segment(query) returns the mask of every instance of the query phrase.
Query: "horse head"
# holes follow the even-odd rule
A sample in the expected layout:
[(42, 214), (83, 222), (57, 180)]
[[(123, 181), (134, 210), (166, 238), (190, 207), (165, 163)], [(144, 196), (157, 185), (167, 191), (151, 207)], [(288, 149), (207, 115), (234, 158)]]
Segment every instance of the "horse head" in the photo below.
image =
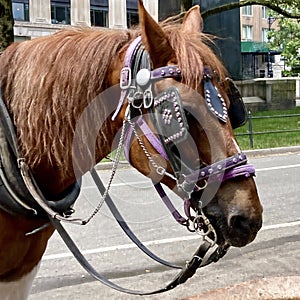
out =
[[(241, 247), (251, 242), (255, 237), (262, 224), (262, 208), (253, 178), (254, 172), (253, 168), (247, 164), (235, 138), (233, 130), (234, 116), (230, 119), (228, 112), (232, 104), (228, 96), (226, 74), (222, 64), (207, 45), (208, 39), (202, 32), (203, 23), (198, 6), (191, 8), (186, 14), (181, 24), (158, 24), (146, 11), (141, 1), (139, 1), (139, 15), (141, 26), (141, 38), (142, 44), (151, 61), (148, 66), (136, 73), (136, 81), (140, 90), (130, 98), (127, 110), (131, 107), (131, 115), (142, 115), (149, 128), (159, 136), (163, 150), (159, 151), (141, 130), (133, 134), (131, 146), (128, 156), (132, 165), (155, 182), (162, 182), (172, 189), (184, 199), (189, 199), (192, 207), (196, 210), (201, 209), (216, 229), (218, 244), (226, 243), (230, 245)], [(147, 100), (152, 105), (152, 109), (147, 108)]]

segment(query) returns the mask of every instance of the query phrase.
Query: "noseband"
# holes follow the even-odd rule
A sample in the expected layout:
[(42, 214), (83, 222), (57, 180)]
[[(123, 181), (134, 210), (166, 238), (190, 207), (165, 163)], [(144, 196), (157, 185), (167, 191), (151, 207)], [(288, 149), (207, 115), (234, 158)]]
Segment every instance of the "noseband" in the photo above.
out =
[[(176, 87), (171, 87), (157, 96), (153, 96), (152, 83), (168, 78), (181, 80), (181, 69), (177, 66), (166, 66), (151, 70), (149, 56), (141, 44), (141, 38), (139, 37), (128, 47), (120, 77), (121, 95), (117, 109), (112, 117), (114, 121), (127, 97), (128, 101), (126, 116), (128, 123), (124, 141), (124, 152), (126, 159), (130, 162), (129, 154), (132, 138), (136, 137), (146, 156), (159, 175), (166, 175), (176, 181), (177, 188), (185, 195), (186, 206), (188, 208), (192, 193), (205, 189), (211, 183), (220, 183), (238, 177), (249, 177), (255, 175), (255, 170), (253, 166), (247, 163), (247, 156), (243, 153), (239, 153), (207, 166), (203, 166), (195, 170), (190, 169), (176, 154), (175, 146), (186, 141), (188, 130), (188, 125), (180, 94)], [(225, 101), (212, 81), (214, 73), (206, 66), (203, 74), (204, 96), (208, 109), (223, 123), (227, 122), (228, 114)], [(172, 167), (173, 174), (169, 174), (166, 169), (156, 163), (149, 153), (137, 132), (137, 127), (155, 149)], [(180, 216), (164, 192), (159, 182), (154, 186), (178, 222), (186, 226), (188, 220)], [(143, 117), (142, 110), (147, 112), (151, 119), (158, 136), (152, 131)], [(188, 219), (191, 219), (189, 209), (186, 209)], [(198, 208), (202, 210), (202, 203), (198, 203)]]

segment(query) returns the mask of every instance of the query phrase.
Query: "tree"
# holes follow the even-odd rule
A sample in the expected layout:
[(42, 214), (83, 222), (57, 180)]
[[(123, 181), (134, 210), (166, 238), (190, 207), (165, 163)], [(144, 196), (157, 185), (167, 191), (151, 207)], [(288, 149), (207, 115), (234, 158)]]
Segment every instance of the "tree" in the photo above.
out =
[(288, 68), (284, 71), (284, 75), (290, 76), (294, 76), (300, 74), (300, 19), (296, 20), (286, 18), (276, 15), (276, 19), (278, 19), (278, 25), (279, 29), (275, 31), (275, 30), (270, 32), (269, 35), (271, 41), (270, 46), (271, 49), (281, 49), (282, 51), (281, 55), (285, 60), (285, 64)]
[(206, 11), (202, 14), (203, 18), (206, 18), (207, 16), (215, 14), (224, 11), (245, 6), (252, 5), (260, 5), (265, 6), (279, 14), (287, 18), (300, 19), (300, 1), (290, 0), (275, 0), (277, 1), (271, 0), (241, 0), (241, 1), (233, 3), (231, 3), (223, 5), (210, 9)]
[[(275, 0), (277, 1), (271, 0), (241, 0), (238, 1), (218, 6), (202, 12), (202, 16), (204, 19), (209, 16), (214, 14), (233, 9), (245, 6), (252, 5), (260, 5), (265, 6), (283, 16), (289, 18), (300, 19), (300, 0)], [(186, 0), (182, 0), (182, 7), (186, 10), (192, 6), (192, 4), (199, 2), (201, 3), (201, 1)]]
[(12, 12), (12, 1), (10, 0), (0, 0), (0, 53), (10, 44), (14, 41), (14, 35), (13, 30), (14, 22)]

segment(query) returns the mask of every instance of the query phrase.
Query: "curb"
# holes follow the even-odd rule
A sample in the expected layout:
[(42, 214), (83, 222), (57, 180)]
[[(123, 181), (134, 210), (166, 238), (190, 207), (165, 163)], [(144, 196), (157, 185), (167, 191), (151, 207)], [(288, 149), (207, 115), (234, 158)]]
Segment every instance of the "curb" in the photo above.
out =
[[(281, 155), (293, 153), (299, 153), (300, 155), (300, 146), (290, 146), (288, 147), (269, 148), (265, 149), (247, 150), (243, 151), (247, 156), (248, 157), (257, 157), (264, 156), (277, 155)], [(111, 170), (114, 163), (110, 162), (101, 162), (103, 163), (98, 163), (95, 167), (96, 170)], [(126, 161), (120, 161), (118, 168), (131, 168), (131, 165)]]

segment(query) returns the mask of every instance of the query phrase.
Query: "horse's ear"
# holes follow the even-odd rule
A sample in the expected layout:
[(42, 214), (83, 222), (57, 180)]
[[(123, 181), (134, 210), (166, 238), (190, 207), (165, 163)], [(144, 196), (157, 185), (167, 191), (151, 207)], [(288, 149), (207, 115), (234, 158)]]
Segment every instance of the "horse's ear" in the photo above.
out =
[(167, 65), (166, 64), (171, 61), (174, 61), (176, 56), (174, 51), (170, 45), (168, 40), (164, 32), (161, 27), (151, 16), (144, 7), (142, 0), (139, 0), (139, 18), (141, 26), (142, 32), (142, 42), (149, 54), (153, 64), (153, 67), (156, 68)]
[(200, 13), (200, 7), (197, 5), (188, 10), (183, 20), (182, 26), (182, 30), (187, 33), (191, 33), (190, 34), (202, 32), (203, 28), (203, 20)]

